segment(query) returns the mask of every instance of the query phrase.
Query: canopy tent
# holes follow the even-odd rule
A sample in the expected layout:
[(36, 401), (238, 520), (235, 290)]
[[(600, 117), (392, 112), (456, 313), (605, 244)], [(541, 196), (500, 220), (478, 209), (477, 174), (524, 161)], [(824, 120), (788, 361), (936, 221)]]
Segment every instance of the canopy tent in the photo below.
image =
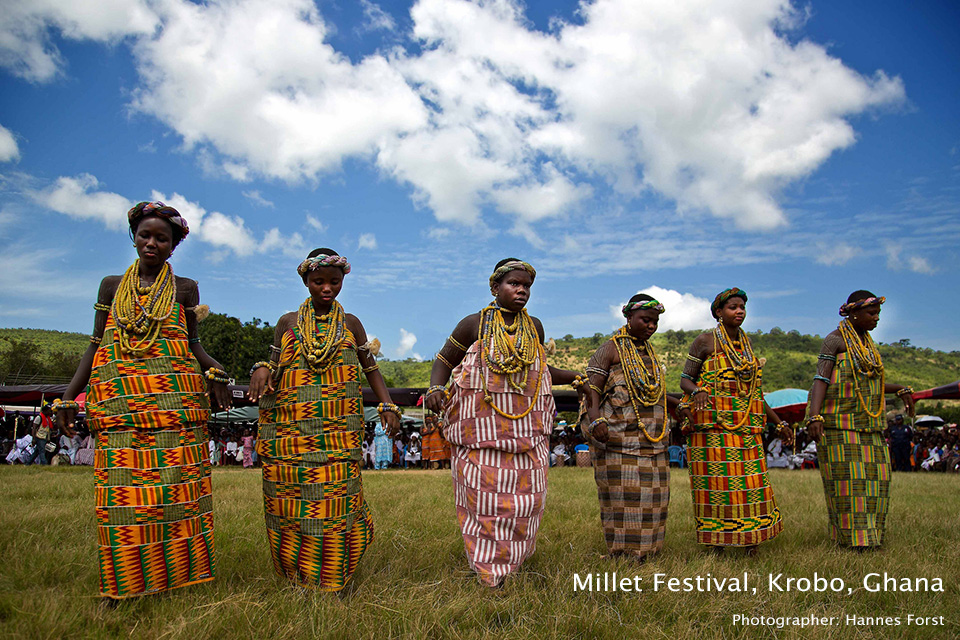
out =
[(960, 399), (960, 381), (941, 386), (916, 392), (913, 395), (914, 400), (929, 399)]
[(931, 415), (917, 415), (913, 423), (915, 427), (925, 428), (937, 428), (941, 427), (945, 424), (945, 420), (939, 416)]
[(779, 390), (764, 394), (764, 398), (768, 405), (775, 410), (777, 414), (781, 419), (791, 423), (801, 422), (806, 412), (808, 396), (808, 390), (789, 388)]
[(211, 415), (209, 422), (212, 424), (223, 424), (245, 422), (256, 422), (258, 419), (258, 407), (251, 405), (240, 407), (234, 407), (227, 411), (218, 412)]

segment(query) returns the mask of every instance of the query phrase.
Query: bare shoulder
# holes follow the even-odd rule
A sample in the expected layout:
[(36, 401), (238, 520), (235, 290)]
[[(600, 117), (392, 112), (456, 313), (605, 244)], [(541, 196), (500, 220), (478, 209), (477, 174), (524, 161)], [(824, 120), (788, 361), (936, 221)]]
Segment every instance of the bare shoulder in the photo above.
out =
[(355, 335), (359, 335), (360, 333), (365, 332), (362, 324), (358, 317), (353, 314), (345, 313), (345, 323), (348, 329)]
[(838, 328), (828, 334), (824, 339), (821, 349), (821, 353), (826, 354), (833, 354), (833, 355), (846, 352), (846, 346)]
[(298, 316), (298, 312), (288, 312), (279, 318), (276, 324), (276, 330), (281, 333), (285, 332), (297, 324)]
[(541, 320), (535, 316), (531, 316), (531, 319), (536, 329), (539, 338), (541, 343), (545, 341), (545, 334), (543, 326)]
[(108, 275), (102, 279), (98, 293), (98, 302), (104, 302), (111, 301), (115, 294), (123, 277), (120, 275)]
[(706, 331), (697, 336), (697, 338), (692, 342), (690, 353), (702, 359), (714, 352), (714, 331)]

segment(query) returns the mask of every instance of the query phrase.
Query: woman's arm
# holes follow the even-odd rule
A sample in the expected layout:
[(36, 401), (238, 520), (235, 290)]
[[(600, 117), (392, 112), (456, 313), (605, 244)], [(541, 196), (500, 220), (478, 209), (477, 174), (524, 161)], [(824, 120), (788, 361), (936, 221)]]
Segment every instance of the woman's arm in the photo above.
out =
[[(358, 349), (358, 358), (371, 388), (382, 404), (387, 405), (394, 404), (373, 355), (369, 351)], [(360, 320), (352, 314), (346, 314), (346, 321), (347, 326), (356, 339), (358, 345), (363, 345), (367, 343), (367, 336)], [(400, 417), (391, 411), (380, 411), (381, 422), (392, 436), (400, 431)]]
[(697, 337), (691, 345), (683, 371), (681, 375), (680, 386), (683, 392), (690, 395), (694, 411), (704, 411), (709, 409), (710, 395), (707, 391), (698, 388), (703, 361), (712, 353), (708, 350), (708, 339), (712, 337), (712, 333), (706, 332)]
[[(837, 360), (837, 355), (844, 352), (844, 346), (843, 341), (838, 332), (834, 331), (827, 335), (823, 342), (819, 356), (817, 369), (808, 399), (808, 419), (820, 415), (833, 370)], [(809, 436), (818, 443), (823, 433), (823, 424), (822, 419), (808, 421), (807, 426)]]
[[(184, 287), (183, 297), (180, 301), (184, 305), (190, 349), (204, 371), (212, 368), (222, 370), (222, 365), (206, 352), (199, 340), (196, 309), (200, 302), (198, 286), (195, 281), (178, 277), (178, 285), (183, 281)], [(212, 401), (223, 410), (229, 410), (232, 405), (232, 398), (226, 383), (207, 379), (209, 394)]]
[(589, 432), (584, 434), (602, 443), (608, 442), (609, 436), (607, 425), (603, 422), (596, 423), (600, 416), (601, 393), (605, 387), (609, 374), (610, 368), (614, 363), (617, 352), (614, 343), (608, 340), (595, 352), (588, 363), (586, 370), (588, 382), (586, 392), (586, 415), (589, 422), (588, 429), (593, 425)]
[(279, 365), (280, 355), (283, 335), (296, 323), (296, 312), (291, 312), (280, 317), (275, 326), (275, 332), (268, 359), (270, 366), (261, 366), (253, 371), (248, 389), (248, 397), (251, 401), (256, 402), (265, 395), (269, 395), (275, 392), (273, 373)]
[[(569, 370), (561, 369), (548, 365), (548, 371), (551, 375), (551, 379), (554, 384), (572, 384), (578, 377), (582, 378), (582, 374), (578, 372)], [(545, 333), (541, 321), (535, 317), (531, 317), (538, 334), (538, 340), (541, 345), (545, 343)], [(584, 392), (582, 387), (577, 390), (579, 395)]]
[(477, 339), (480, 318), (479, 313), (464, 317), (455, 328), (438, 353), (434, 361), (431, 372), (430, 384), (432, 389), (424, 398), (424, 404), (426, 408), (436, 413), (441, 413), (443, 409), (444, 395), (439, 388), (446, 386), (452, 371), (462, 360), (467, 350)]

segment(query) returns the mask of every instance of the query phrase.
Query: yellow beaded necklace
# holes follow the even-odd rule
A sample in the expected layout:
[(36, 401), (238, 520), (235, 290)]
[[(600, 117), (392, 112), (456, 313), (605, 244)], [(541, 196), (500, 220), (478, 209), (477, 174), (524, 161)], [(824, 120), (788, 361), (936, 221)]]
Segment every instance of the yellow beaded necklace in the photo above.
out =
[[(481, 311), (478, 337), (481, 347), (481, 358), (492, 372), (506, 376), (508, 385), (517, 390), (522, 392), (526, 386), (529, 369), (539, 355), (541, 359), (535, 391), (526, 410), (519, 414), (508, 414), (494, 404), (487, 388), (486, 376), (482, 374), (484, 400), (497, 413), (503, 417), (513, 420), (521, 419), (529, 415), (537, 401), (544, 377), (542, 358), (542, 351), (535, 325), (525, 309), (517, 313), (513, 323), (508, 325), (505, 321), (500, 306), (495, 304), (486, 307)], [(520, 381), (514, 380), (514, 374), (520, 373)]]
[[(146, 287), (140, 287), (139, 258), (126, 271), (117, 289), (111, 309), (116, 328), (116, 333), (121, 352), (138, 358), (150, 349), (156, 341), (164, 322), (171, 315), (176, 297), (176, 285), (175, 278), (169, 263), (164, 263), (154, 283)], [(141, 296), (146, 296), (146, 301), (141, 303)]]
[[(342, 343), (345, 338), (345, 314), (341, 305), (334, 300), (329, 312), (320, 316), (316, 315), (312, 300), (309, 296), (298, 310), (297, 328), (303, 354), (311, 370), (317, 373), (324, 373), (333, 365), (340, 351)], [(321, 331), (317, 321), (326, 324), (325, 329)]]
[[(885, 378), (885, 373), (879, 349), (868, 332), (865, 335), (865, 341), (861, 341), (860, 337), (849, 320), (845, 318), (840, 322), (838, 329), (844, 342), (848, 357), (852, 358), (852, 364), (854, 388), (861, 408), (870, 417), (874, 419), (879, 418), (885, 410), (885, 396), (884, 392)], [(863, 397), (859, 382), (860, 375), (870, 379), (880, 376), (880, 400), (877, 412), (871, 412)]]
[[(737, 340), (732, 342), (723, 327), (722, 323), (718, 323), (714, 333), (715, 337), (715, 352), (718, 348), (726, 357), (732, 366), (737, 386), (737, 392), (739, 397), (748, 399), (748, 406), (743, 416), (734, 427), (738, 429), (747, 423), (750, 417), (749, 405), (757, 389), (760, 369), (760, 364), (755, 355), (748, 335), (739, 328)], [(736, 349), (735, 343), (741, 346), (741, 350)], [(720, 420), (718, 409), (716, 419)]]
[(644, 347), (651, 360), (651, 370), (647, 369), (637, 347), (635, 340), (624, 325), (612, 337), (618, 352), (629, 396), (637, 418), (638, 426), (648, 441), (655, 443), (661, 441), (668, 432), (665, 422), (660, 435), (655, 438), (648, 433), (640, 417), (640, 406), (651, 407), (662, 401), (664, 406), (664, 420), (666, 420), (666, 397), (663, 384), (663, 370), (652, 346), (648, 341), (644, 342)]

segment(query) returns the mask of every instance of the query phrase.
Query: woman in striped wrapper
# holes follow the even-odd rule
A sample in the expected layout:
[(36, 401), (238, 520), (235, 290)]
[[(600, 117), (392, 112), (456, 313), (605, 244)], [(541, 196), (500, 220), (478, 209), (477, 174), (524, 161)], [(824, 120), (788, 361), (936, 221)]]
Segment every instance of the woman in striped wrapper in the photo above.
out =
[[(584, 378), (575, 372), (553, 368), (546, 363), (542, 323), (525, 310), (536, 274), (533, 266), (512, 257), (498, 262), (489, 280), (494, 303), (460, 321), (435, 359), (425, 403), (426, 409), (444, 414), (445, 434), (452, 447), (451, 462), (457, 512), (469, 564), (486, 586), (497, 587), (535, 551), (536, 535), (543, 512), (549, 456), (548, 444), (555, 411), (552, 383), (583, 385)], [(453, 376), (449, 392), (443, 387)]]
[(886, 382), (880, 353), (869, 332), (876, 328), (884, 299), (861, 289), (852, 293), (840, 308), (840, 315), (844, 317), (837, 329), (825, 337), (818, 360), (818, 368), (809, 397), (807, 425), (809, 435), (818, 443), (817, 450), (833, 540), (840, 546), (861, 550), (880, 546), (883, 540), (888, 509), (891, 468), (888, 448), (883, 433), (886, 427), (885, 410), (885, 394), (896, 394), (904, 403), (911, 416), (915, 413), (912, 388)]
[(260, 404), (257, 452), (262, 461), (265, 518), (270, 549), (276, 572), (297, 584), (323, 591), (339, 591), (347, 585), (373, 537), (373, 520), (362, 491), (361, 472), (364, 427), (360, 375), (362, 371), (381, 403), (378, 408), (383, 426), (394, 433), (399, 429), (400, 409), (392, 403), (375, 359), (380, 342), (368, 340), (359, 318), (345, 312), (336, 299), (351, 268), (347, 260), (329, 248), (314, 249), (297, 269), (310, 294), (297, 311), (285, 314), (277, 322), (270, 360), (254, 364), (248, 396)]
[(100, 569), (100, 594), (106, 598), (119, 599), (169, 590), (214, 579), (215, 567), (214, 540), (207, 422), (210, 411), (207, 393), (223, 408), (231, 407), (226, 374), (200, 344), (197, 327), (198, 290), (196, 281), (174, 275), (168, 261), (175, 248), (190, 230), (176, 209), (160, 202), (141, 202), (128, 212), (129, 228), (139, 257), (123, 276), (108, 276), (101, 282), (91, 342), (58, 408), (60, 426), (72, 431), (77, 407), (73, 400), (87, 384), (86, 413), (96, 450), (94, 458)]

